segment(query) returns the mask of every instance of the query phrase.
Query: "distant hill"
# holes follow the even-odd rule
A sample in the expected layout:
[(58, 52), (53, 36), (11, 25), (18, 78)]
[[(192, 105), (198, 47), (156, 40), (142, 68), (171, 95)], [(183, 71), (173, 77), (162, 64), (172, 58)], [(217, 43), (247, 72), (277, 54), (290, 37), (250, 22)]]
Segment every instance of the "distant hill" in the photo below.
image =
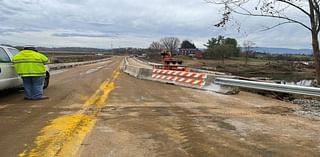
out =
[(263, 53), (276, 54), (303, 54), (310, 55), (312, 54), (312, 50), (310, 49), (298, 49), (284, 48), (280, 48), (264, 47), (256, 47), (251, 49), (254, 51)]
[(38, 47), (36, 48), (40, 51), (56, 51), (69, 52), (86, 53), (90, 52), (94, 53), (105, 52), (110, 51), (112, 50), (102, 49), (94, 48), (78, 47), (64, 47), (52, 48), (42, 47)]

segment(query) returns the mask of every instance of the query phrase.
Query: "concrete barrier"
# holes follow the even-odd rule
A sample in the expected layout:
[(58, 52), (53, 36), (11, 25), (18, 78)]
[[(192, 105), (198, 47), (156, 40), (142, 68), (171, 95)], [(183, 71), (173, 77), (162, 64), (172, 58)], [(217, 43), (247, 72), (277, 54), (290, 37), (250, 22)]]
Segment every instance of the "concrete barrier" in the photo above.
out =
[(148, 62), (143, 61), (135, 57), (133, 57), (133, 59), (141, 64), (149, 65)]
[[(190, 73), (187, 72), (183, 73), (172, 71), (157, 71), (152, 69), (148, 69), (136, 66), (130, 65), (129, 64), (129, 63), (126, 58), (125, 60), (122, 68), (123, 72), (124, 72), (130, 75), (139, 79), (141, 79), (155, 81), (172, 84), (185, 87), (198, 89), (202, 90), (211, 91), (224, 94), (235, 94), (239, 93), (239, 88), (237, 87), (227, 86), (215, 84), (214, 83), (216, 76), (212, 74)], [(168, 74), (166, 75), (157, 75), (159, 74)]]
[(126, 68), (125, 66), (124, 71), (130, 75), (138, 78), (140, 73), (140, 70), (141, 68), (134, 66), (130, 65), (126, 65)]
[(151, 80), (153, 80), (151, 76), (152, 76), (152, 69), (141, 68), (141, 67), (131, 65), (125, 64), (127, 65), (124, 65), (122, 69), (123, 71), (124, 72), (130, 75), (140, 79)]
[(140, 79), (153, 80), (151, 76), (152, 76), (152, 69), (140, 68), (138, 78)]
[(52, 70), (57, 70), (61, 69), (70, 68), (83, 65), (91, 64), (104, 61), (110, 60), (113, 58), (105, 58), (107, 59), (103, 59), (91, 61), (79, 62), (65, 63), (49, 64), (48, 65), (49, 69)]
[(201, 73), (197, 73), (181, 71), (167, 70), (158, 69), (154, 69), (153, 71), (152, 78), (159, 81), (166, 81), (169, 83), (171, 83), (182, 86), (186, 86), (194, 88), (200, 88), (204, 86), (206, 82), (205, 81), (206, 77), (207, 79), (207, 74)]
[(238, 94), (240, 91), (238, 87), (231, 86), (219, 85), (212, 82), (206, 86), (203, 87), (204, 90), (211, 91), (219, 93), (231, 95), (234, 94)]

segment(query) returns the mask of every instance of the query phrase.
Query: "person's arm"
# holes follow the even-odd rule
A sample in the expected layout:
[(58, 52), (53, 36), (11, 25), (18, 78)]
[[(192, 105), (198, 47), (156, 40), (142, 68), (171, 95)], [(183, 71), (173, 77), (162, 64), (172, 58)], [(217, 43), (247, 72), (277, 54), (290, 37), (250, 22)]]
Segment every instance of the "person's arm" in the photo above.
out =
[(39, 52), (40, 56), (40, 57), (42, 61), (44, 64), (48, 64), (49, 62), (48, 56), (47, 58), (44, 54), (40, 53)]

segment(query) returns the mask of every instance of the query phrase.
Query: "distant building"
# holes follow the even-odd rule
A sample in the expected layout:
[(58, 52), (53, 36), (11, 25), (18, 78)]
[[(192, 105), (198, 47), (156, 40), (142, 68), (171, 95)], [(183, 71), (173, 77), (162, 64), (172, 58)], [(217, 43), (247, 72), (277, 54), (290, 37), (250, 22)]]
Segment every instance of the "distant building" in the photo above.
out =
[(204, 55), (204, 54), (201, 50), (197, 49), (182, 49), (180, 48), (178, 53), (179, 55), (188, 56), (199, 59), (203, 59)]
[(203, 59), (204, 57), (204, 52), (203, 52), (199, 50), (197, 52), (196, 50), (194, 57), (198, 59)]

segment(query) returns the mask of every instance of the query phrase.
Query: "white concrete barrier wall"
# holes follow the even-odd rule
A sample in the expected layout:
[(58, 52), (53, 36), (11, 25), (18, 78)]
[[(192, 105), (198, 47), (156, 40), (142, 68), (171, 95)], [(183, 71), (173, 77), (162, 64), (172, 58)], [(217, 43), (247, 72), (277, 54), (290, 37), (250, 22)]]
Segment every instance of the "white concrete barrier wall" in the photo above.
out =
[(204, 79), (205, 83), (204, 84), (200, 86), (198, 85), (194, 85), (187, 83), (183, 83), (178, 81), (174, 81), (171, 79), (157, 79), (151, 76), (154, 75), (154, 74), (152, 69), (141, 68), (141, 67), (130, 65), (125, 61), (122, 70), (126, 73), (137, 78), (147, 80), (155, 81), (172, 84), (185, 87), (198, 89), (216, 92), (218, 93), (229, 94), (235, 94), (239, 93), (239, 89), (238, 87), (226, 86), (218, 85), (213, 83), (216, 76), (208, 74)]
[(129, 65), (125, 65), (124, 72), (130, 75), (138, 78), (140, 71), (141, 68), (135, 66)]

